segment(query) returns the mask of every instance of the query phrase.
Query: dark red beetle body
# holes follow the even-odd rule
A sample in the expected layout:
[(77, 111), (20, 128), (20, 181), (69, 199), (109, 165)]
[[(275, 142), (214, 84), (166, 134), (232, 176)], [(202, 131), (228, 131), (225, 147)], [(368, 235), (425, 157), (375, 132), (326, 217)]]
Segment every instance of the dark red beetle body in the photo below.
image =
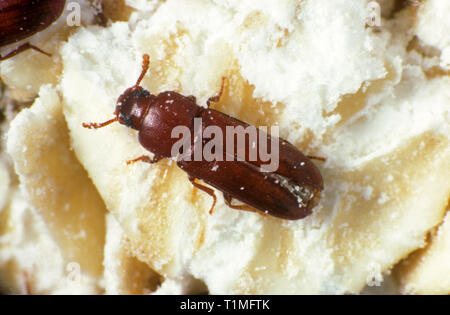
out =
[[(0, 0), (0, 47), (14, 43), (31, 36), (43, 30), (49, 26), (61, 16), (65, 6), (65, 0)], [(32, 48), (41, 51), (33, 46), (26, 43), (4, 57), (0, 56), (0, 60), (6, 59), (26, 49)]]
[[(152, 163), (164, 158), (177, 158), (177, 165), (187, 173), (194, 186), (203, 190), (215, 198), (213, 190), (195, 182), (195, 179), (199, 179), (223, 192), (227, 204), (236, 209), (245, 209), (245, 206), (231, 206), (231, 198), (239, 200), (258, 210), (276, 217), (292, 220), (300, 219), (310, 214), (315, 202), (323, 188), (323, 182), (320, 172), (314, 164), (294, 146), (283, 139), (279, 139), (279, 168), (274, 172), (262, 172), (260, 168), (263, 164), (260, 160), (250, 160), (246, 158), (240, 161), (214, 160), (210, 161), (204, 160), (194, 161), (194, 139), (192, 139), (189, 159), (178, 156), (173, 156), (171, 150), (177, 140), (171, 137), (172, 130), (178, 126), (185, 126), (194, 134), (194, 118), (202, 118), (202, 131), (209, 126), (217, 126), (223, 130), (228, 126), (239, 126), (246, 127), (250, 125), (218, 111), (197, 105), (193, 96), (186, 97), (175, 92), (163, 92), (156, 96), (143, 89), (139, 84), (148, 68), (148, 56), (144, 55), (143, 71), (136, 85), (128, 89), (119, 97), (115, 112), (116, 118), (101, 124), (94, 123), (82, 125), (87, 128), (99, 128), (116, 121), (139, 131), (139, 140), (142, 146), (154, 154), (153, 159), (143, 156), (130, 162), (141, 160)], [(245, 147), (250, 148), (249, 139), (246, 138)], [(230, 153), (236, 156), (237, 151)], [(217, 97), (209, 100), (216, 101)], [(224, 149), (226, 140), (224, 137)]]

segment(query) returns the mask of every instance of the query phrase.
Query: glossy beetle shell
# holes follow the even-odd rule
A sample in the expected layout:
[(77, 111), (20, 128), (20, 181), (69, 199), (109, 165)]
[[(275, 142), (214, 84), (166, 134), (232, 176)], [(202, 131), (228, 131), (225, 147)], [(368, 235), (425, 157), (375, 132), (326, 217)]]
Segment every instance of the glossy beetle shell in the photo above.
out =
[(65, 0), (2, 0), (0, 3), (0, 46), (4, 46), (21, 40), (33, 35), (38, 32), (42, 31), (56, 21), (62, 13), (65, 6)]

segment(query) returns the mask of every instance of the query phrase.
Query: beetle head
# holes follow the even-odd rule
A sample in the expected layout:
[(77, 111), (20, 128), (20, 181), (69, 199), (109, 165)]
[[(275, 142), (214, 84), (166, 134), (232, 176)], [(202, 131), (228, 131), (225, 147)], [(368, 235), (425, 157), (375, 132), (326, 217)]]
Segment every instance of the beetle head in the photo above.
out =
[(138, 130), (140, 129), (142, 121), (146, 114), (152, 102), (156, 97), (140, 86), (141, 82), (149, 68), (149, 55), (145, 54), (143, 56), (142, 71), (135, 85), (129, 88), (118, 98), (114, 114), (116, 117), (105, 122), (101, 123), (82, 123), (83, 127), (90, 129), (96, 129), (104, 127), (116, 121), (129, 127)]
[(126, 125), (126, 126), (134, 129), (139, 130), (142, 122), (143, 118), (147, 112), (150, 105), (155, 96), (140, 86), (134, 86), (127, 89), (118, 99), (115, 111), (119, 123)]

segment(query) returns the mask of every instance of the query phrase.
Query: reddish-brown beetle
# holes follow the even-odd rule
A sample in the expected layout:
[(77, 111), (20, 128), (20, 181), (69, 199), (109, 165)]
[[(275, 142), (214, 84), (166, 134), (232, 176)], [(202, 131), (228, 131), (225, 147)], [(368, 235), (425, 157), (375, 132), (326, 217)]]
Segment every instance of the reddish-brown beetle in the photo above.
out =
[[(60, 17), (64, 9), (66, 0), (0, 0), (0, 47), (14, 43), (31, 36), (45, 29)], [(45, 54), (50, 55), (29, 43), (25, 43), (3, 56), (0, 55), (0, 61), (10, 58), (28, 49), (33, 49)]]
[[(187, 127), (194, 134), (194, 119), (202, 118), (202, 130), (213, 125), (223, 130), (230, 126), (240, 126), (246, 129), (249, 125), (223, 113), (209, 108), (210, 102), (218, 101), (223, 90), (223, 81), (221, 91), (218, 96), (210, 98), (207, 102), (208, 109), (197, 105), (194, 96), (187, 97), (171, 91), (161, 93), (156, 96), (139, 86), (149, 67), (149, 56), (144, 54), (143, 68), (139, 78), (134, 86), (126, 90), (118, 99), (115, 111), (115, 118), (103, 123), (83, 123), (83, 127), (97, 129), (108, 125), (116, 121), (139, 131), (139, 140), (142, 146), (154, 154), (153, 158), (143, 156), (127, 162), (128, 164), (138, 161), (154, 163), (163, 158), (177, 158), (177, 165), (186, 172), (193, 185), (211, 195), (214, 199), (210, 214), (216, 202), (216, 197), (213, 190), (196, 182), (199, 179), (223, 192), (226, 203), (232, 208), (242, 210), (252, 210), (245, 206), (231, 205), (232, 198), (239, 200), (267, 214), (284, 219), (294, 220), (303, 218), (310, 214), (320, 193), (323, 189), (323, 181), (320, 173), (316, 166), (292, 144), (279, 138), (279, 168), (273, 172), (262, 172), (263, 163), (260, 159), (252, 160), (245, 153), (245, 159), (232, 161), (214, 160), (194, 160), (196, 137), (189, 143), (191, 148), (188, 155), (181, 156), (172, 152), (173, 147), (178, 140), (172, 137), (172, 130), (179, 126)], [(224, 140), (224, 154), (236, 156), (237, 151), (229, 152)], [(250, 142), (246, 138), (244, 148), (250, 148)], [(270, 136), (266, 134), (270, 141)]]

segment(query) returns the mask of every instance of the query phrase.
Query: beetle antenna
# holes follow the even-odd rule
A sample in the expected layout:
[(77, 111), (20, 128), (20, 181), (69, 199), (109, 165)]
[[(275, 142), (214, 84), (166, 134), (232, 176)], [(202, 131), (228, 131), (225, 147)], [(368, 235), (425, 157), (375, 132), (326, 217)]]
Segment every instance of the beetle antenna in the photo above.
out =
[(135, 85), (135, 86), (139, 86), (144, 77), (147, 72), (149, 68), (150, 61), (149, 56), (148, 54), (144, 54), (143, 57), (142, 67), (142, 71)]
[(106, 126), (114, 122), (118, 121), (118, 119), (117, 117), (102, 123), (82, 123), (82, 125), (84, 128), (93, 129), (98, 129)]

